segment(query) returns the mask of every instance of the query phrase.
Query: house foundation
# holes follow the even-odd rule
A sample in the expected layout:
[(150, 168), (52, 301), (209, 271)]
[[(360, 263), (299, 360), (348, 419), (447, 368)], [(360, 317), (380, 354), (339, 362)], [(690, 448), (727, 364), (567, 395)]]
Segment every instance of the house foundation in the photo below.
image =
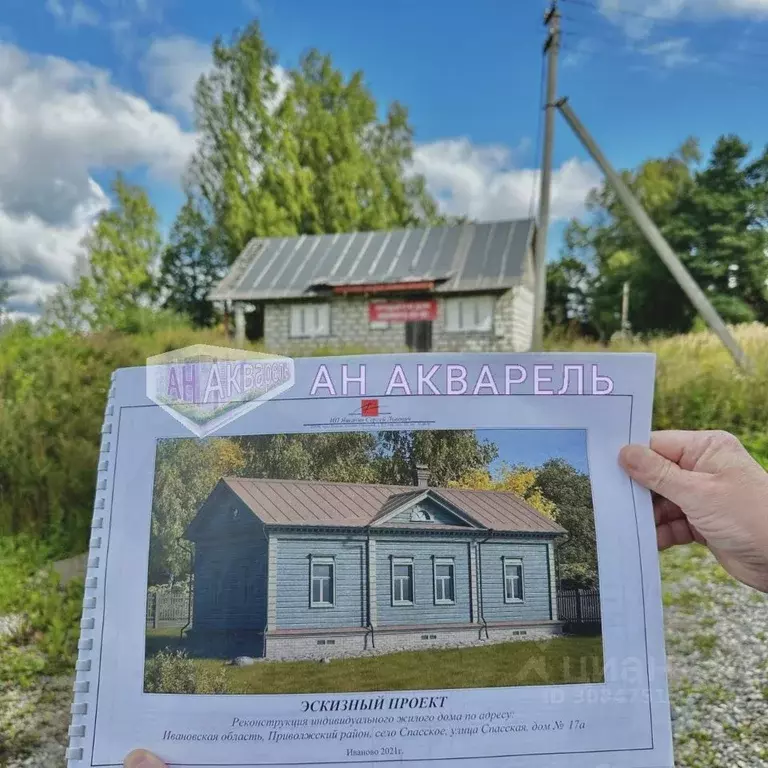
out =
[(563, 623), (556, 621), (542, 621), (486, 624), (447, 624), (401, 627), (361, 628), (309, 631), (304, 630), (268, 632), (265, 639), (265, 658), (275, 660), (325, 659), (440, 648), (478, 646), (516, 641), (546, 639), (563, 634)]

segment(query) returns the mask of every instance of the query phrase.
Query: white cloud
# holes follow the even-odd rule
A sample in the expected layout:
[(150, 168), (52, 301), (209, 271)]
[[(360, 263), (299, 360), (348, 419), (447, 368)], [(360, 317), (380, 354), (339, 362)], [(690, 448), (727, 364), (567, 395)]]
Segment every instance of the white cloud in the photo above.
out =
[(600, 0), (598, 7), (606, 17), (624, 30), (628, 37), (634, 40), (642, 40), (648, 37), (658, 24), (683, 19), (710, 19), (715, 17), (768, 18), (768, 0)]
[[(538, 200), (539, 170), (512, 167), (513, 151), (502, 145), (474, 146), (466, 137), (432, 142), (418, 146), (414, 154), (413, 170), (425, 176), (430, 191), (439, 201), (443, 212), (454, 215), (465, 215), (478, 220), (494, 220), (529, 216), (532, 194), (536, 205)], [(554, 170), (552, 188), (552, 220), (564, 220), (583, 213), (587, 192), (601, 183), (601, 177), (596, 167), (573, 157)]]
[(694, 64), (699, 62), (700, 58), (691, 52), (690, 47), (690, 38), (680, 37), (678, 38), (669, 38), (640, 48), (641, 52), (658, 60), (666, 68), (671, 69), (690, 64)]
[[(192, 38), (177, 35), (166, 38), (159, 38), (153, 41), (141, 62), (140, 68), (145, 78), (150, 96), (160, 104), (179, 114), (192, 115), (195, 86), (200, 76), (210, 71), (212, 64), (210, 46)], [(290, 84), (289, 74), (279, 65), (272, 71), (277, 85), (277, 95), (269, 106), (272, 110), (281, 102)]]
[(144, 100), (117, 87), (104, 70), (59, 58), (31, 56), (14, 45), (0, 43), (0, 178), (0, 280), (25, 280), (24, 304), (29, 304), (28, 292), (36, 286), (41, 297), (45, 292), (40, 286), (68, 280), (80, 249), (80, 242), (97, 216), (109, 203), (105, 193), (91, 177), (98, 170), (146, 168), (153, 177), (176, 183), (195, 145), (195, 135), (182, 130), (174, 118), (156, 111)]
[(67, 0), (46, 0), (45, 9), (60, 22), (66, 25), (74, 27), (85, 26), (97, 26), (101, 20), (100, 14), (93, 8), (87, 5), (81, 0), (76, 0), (67, 6)]
[(163, 105), (179, 113), (189, 114), (192, 110), (192, 102), (195, 86), (200, 76), (211, 68), (211, 51), (209, 46), (191, 38), (183, 36), (173, 36), (154, 40), (141, 63), (141, 69), (144, 74), (150, 96)]

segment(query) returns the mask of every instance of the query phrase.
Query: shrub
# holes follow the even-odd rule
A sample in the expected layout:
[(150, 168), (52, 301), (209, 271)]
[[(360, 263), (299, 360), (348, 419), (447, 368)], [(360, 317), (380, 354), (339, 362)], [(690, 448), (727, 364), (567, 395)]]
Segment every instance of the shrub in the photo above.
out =
[(184, 650), (177, 651), (160, 651), (146, 660), (144, 675), (144, 692), (149, 693), (203, 694), (221, 694), (230, 692), (225, 669), (221, 667), (212, 667), (189, 658)]
[(83, 591), (82, 581), (62, 586), (56, 573), (45, 563), (49, 553), (48, 548), (27, 538), (16, 538), (0, 538), (0, 615), (19, 617), (18, 628), (0, 644), (0, 685), (7, 683), (23, 687), (29, 685), (38, 674), (52, 675), (70, 671), (76, 659)]

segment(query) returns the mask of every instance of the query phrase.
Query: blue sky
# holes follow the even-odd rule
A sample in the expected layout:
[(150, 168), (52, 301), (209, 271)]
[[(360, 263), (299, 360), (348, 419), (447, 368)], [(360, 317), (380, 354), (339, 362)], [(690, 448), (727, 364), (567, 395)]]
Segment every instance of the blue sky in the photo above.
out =
[(511, 466), (522, 465), (533, 468), (541, 465), (552, 458), (562, 458), (580, 472), (588, 474), (586, 431), (573, 429), (496, 429), (494, 430), (479, 430), (475, 433), (480, 438), (496, 444), (499, 454), (491, 469), (494, 473), (504, 464)]
[[(80, 241), (98, 212), (108, 205), (108, 183), (116, 169), (147, 186), (167, 228), (180, 202), (179, 177), (195, 141), (190, 115), (190, 90), (197, 76), (207, 68), (210, 42), (257, 17), (283, 68), (291, 68), (309, 46), (331, 53), (336, 64), (348, 73), (360, 68), (382, 107), (395, 98), (408, 105), (418, 142), (415, 166), (445, 198), (447, 211), (488, 219), (527, 215), (537, 165), (543, 0), (389, 0), (385, 3), (344, 0), (97, 0), (3, 0), (0, 16), (0, 140), (5, 164), (0, 176), (0, 277), (11, 281), (16, 312), (32, 312), (34, 303), (71, 275)], [(692, 133), (708, 148), (721, 133), (736, 133), (758, 146), (764, 143), (767, 107), (761, 88), (768, 66), (768, 0), (561, 0), (564, 34), (559, 94), (566, 96), (616, 166), (625, 167), (672, 150)], [(555, 153), (554, 223), (549, 256), (556, 256), (566, 219), (581, 213), (585, 194), (601, 177), (562, 120), (558, 118)]]

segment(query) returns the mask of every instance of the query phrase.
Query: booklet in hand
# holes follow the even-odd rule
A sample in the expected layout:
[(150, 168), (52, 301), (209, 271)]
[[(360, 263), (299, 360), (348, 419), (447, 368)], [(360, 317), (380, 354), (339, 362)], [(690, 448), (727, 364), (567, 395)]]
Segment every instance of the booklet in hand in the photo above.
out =
[(533, 768), (672, 768), (673, 762), (663, 639), (659, 568), (650, 495), (621, 472), (616, 459), (623, 444), (649, 441), (655, 359), (649, 355), (422, 355), (297, 359), (188, 359), (115, 373), (104, 426), (68, 755), (70, 768), (118, 766), (132, 749), (146, 748), (174, 767), (401, 765)]

